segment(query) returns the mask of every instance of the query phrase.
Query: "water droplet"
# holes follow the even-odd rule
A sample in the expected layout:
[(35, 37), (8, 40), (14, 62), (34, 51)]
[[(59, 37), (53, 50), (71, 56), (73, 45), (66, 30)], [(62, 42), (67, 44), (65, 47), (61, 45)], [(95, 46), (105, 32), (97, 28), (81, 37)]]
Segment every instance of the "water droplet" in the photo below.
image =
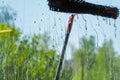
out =
[(96, 26), (100, 26), (100, 23), (98, 15), (97, 17), (98, 25)]
[(76, 22), (76, 19), (73, 21)]
[(79, 16), (77, 14), (77, 19), (79, 19)]
[(54, 26), (56, 26), (56, 23), (54, 23)]
[(41, 14), (44, 15), (44, 13)]
[(103, 16), (103, 21), (105, 21), (106, 20)]
[(52, 48), (55, 48), (55, 45), (53, 43)]
[(62, 27), (61, 30), (62, 31), (63, 31)]
[(109, 25), (111, 25), (111, 20), (109, 18)]
[(54, 26), (56, 26), (56, 19), (54, 14)]
[(36, 22), (37, 21), (34, 21), (34, 25)]
[(16, 21), (16, 18), (13, 19)]
[(61, 18), (58, 19), (61, 20)]
[(52, 26), (52, 29), (54, 29), (54, 26)]
[(87, 31), (87, 25), (85, 23), (85, 28)]
[(41, 27), (39, 27), (39, 31), (41, 31)]
[(106, 24), (108, 24), (108, 19), (106, 17), (105, 22), (106, 20)]
[(41, 19), (40, 21), (42, 22), (44, 20)]

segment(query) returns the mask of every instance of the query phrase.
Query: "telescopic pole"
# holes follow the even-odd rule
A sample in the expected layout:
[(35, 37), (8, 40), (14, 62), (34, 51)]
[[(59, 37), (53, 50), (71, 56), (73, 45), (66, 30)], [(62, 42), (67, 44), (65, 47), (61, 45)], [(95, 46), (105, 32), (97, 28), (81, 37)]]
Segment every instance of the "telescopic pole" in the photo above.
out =
[(58, 68), (57, 71), (55, 78), (55, 80), (59, 80), (60, 74), (62, 67), (63, 62), (66, 49), (69, 37), (72, 27), (72, 25), (75, 14), (72, 14), (69, 18), (68, 25), (66, 30), (66, 34), (64, 43), (61, 56), (59, 62)]

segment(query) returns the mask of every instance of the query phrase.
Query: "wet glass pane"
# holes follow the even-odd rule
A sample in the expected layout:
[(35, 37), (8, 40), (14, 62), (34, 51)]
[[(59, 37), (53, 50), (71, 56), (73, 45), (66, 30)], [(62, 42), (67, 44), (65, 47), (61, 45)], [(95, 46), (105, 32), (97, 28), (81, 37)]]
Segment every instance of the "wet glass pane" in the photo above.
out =
[[(0, 0), (0, 80), (120, 80), (120, 65), (119, 60), (120, 62), (120, 35), (119, 37), (120, 31), (120, 20), (119, 13), (117, 14), (116, 8), (119, 12), (120, 7), (120, 0), (83, 0), (85, 1), (80, 0)], [(72, 19), (69, 21), (73, 11), (75, 15), (72, 24)], [(64, 63), (60, 64), (62, 68), (58, 70), (59, 64), (63, 58), (63, 62)], [(58, 71), (60, 71), (59, 79), (55, 79)], [(64, 57), (60, 59), (63, 52)], [(105, 7), (100, 8), (100, 5), (105, 6)], [(70, 34), (69, 28), (72, 27)], [(66, 35), (68, 40), (66, 40)], [(49, 2), (51, 1), (51, 5)]]

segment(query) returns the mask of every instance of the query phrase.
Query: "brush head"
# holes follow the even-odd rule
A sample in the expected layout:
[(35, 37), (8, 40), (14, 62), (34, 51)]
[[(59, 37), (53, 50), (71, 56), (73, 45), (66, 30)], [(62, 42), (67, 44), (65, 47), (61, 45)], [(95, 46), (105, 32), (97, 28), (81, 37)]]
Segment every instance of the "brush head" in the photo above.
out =
[(115, 7), (104, 6), (102, 5), (94, 4), (90, 3), (80, 0), (48, 0), (48, 3), (50, 10), (60, 12), (70, 13), (83, 14), (89, 14), (101, 16), (115, 19), (117, 18), (119, 14), (119, 10)]

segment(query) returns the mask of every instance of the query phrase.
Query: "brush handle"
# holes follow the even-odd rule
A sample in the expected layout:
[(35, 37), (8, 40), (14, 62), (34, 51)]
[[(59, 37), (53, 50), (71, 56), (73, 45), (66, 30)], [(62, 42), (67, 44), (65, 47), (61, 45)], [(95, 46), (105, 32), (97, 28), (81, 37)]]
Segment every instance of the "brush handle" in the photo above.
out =
[(75, 15), (71, 15), (69, 19), (67, 28), (66, 33), (64, 44), (63, 46), (62, 53), (60, 58), (58, 67), (57, 72), (55, 78), (55, 80), (59, 80), (60, 76), (60, 74), (62, 67), (65, 53), (68, 41), (70, 33), (72, 28), (73, 20)]

